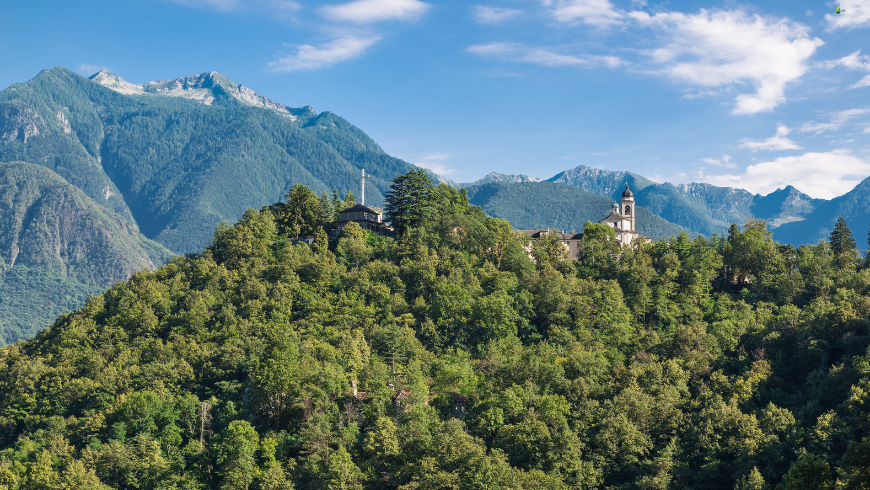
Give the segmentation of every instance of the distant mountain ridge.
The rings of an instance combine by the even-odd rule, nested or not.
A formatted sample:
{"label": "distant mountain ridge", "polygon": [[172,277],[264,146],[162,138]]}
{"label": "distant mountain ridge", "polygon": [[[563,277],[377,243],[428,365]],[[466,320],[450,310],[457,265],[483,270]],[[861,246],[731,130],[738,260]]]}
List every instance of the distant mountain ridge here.
{"label": "distant mountain ridge", "polygon": [[214,71],[165,81],[153,81],[140,84],[135,84],[125,81],[119,76],[106,70],[102,70],[88,78],[95,82],[119,93],[127,95],[159,95],[184,98],[197,101],[207,105],[233,100],[252,106],[273,110],[293,120],[297,119],[300,114],[314,115],[313,109],[309,106],[302,108],[291,108],[258,94],[249,88],[234,82],[221,74]]}
{"label": "distant mountain ridge", "polygon": [[[471,203],[481,207],[489,216],[509,220],[514,227],[520,229],[532,229],[553,228],[563,230],[581,231],[586,221],[598,222],[609,214],[612,203],[611,199],[578,189],[571,185],[554,182],[527,182],[494,181],[465,188]],[[667,221],[641,206],[636,206],[637,230],[640,234],[657,240],[684,232],[694,235],[691,231]]]}
{"label": "distant mountain ridge", "polygon": [[215,226],[222,221],[235,222],[249,206],[256,208],[277,202],[294,183],[304,184],[319,194],[337,189],[343,198],[349,190],[358,195],[360,170],[367,169],[366,203],[380,206],[393,176],[414,169],[413,165],[391,156],[361,130],[331,112],[315,113],[310,106],[295,109],[263,97],[215,72],[136,86],[105,70],[87,79],[62,68],[45,70],[25,84],[15,84],[0,94],[0,161],[24,161],[49,167],[102,205],[124,217],[135,228],[177,253],[199,250],[210,242]]}

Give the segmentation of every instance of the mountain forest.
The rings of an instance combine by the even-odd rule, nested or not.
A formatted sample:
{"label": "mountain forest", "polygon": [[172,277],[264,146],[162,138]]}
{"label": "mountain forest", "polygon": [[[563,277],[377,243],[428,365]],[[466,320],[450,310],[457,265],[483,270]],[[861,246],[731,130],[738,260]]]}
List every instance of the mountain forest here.
{"label": "mountain forest", "polygon": [[[376,236],[351,224],[332,242],[321,225],[336,211],[303,185],[294,186],[280,203],[247,211],[235,225],[220,225],[205,249],[177,256],[155,271],[144,270],[96,295],[34,337],[0,348],[0,489],[569,489],[657,489],[728,490],[867,489],[870,481],[870,266],[842,218],[826,240],[797,248],[774,241],[765,221],[752,218],[720,235],[690,239],[686,233],[620,250],[610,227],[586,223],[579,260],[570,260],[556,237],[530,243],[505,220],[489,217],[461,189],[433,183],[419,170],[396,177],[384,197],[388,216],[397,227],[397,238]],[[311,246],[293,239],[309,231],[317,237]]]}

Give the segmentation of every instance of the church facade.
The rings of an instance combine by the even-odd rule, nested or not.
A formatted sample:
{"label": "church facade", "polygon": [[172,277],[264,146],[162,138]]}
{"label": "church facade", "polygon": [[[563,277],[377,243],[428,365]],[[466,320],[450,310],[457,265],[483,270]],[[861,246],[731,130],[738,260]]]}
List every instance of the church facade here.
{"label": "church facade", "polygon": [[[635,219],[636,213],[633,195],[626,183],[626,188],[619,203],[614,203],[609,215],[598,222],[612,228],[621,247],[632,245],[635,241],[646,242],[651,240],[637,233],[635,226]],[[553,229],[545,230],[517,230],[521,233],[528,235],[532,241],[554,234],[558,235],[561,243],[568,251],[569,257],[573,260],[578,260],[581,249],[582,233],[566,233]],[[527,252],[531,255],[531,247],[527,247]]]}
{"label": "church facade", "polygon": [[636,213],[633,195],[629,188],[628,183],[619,203],[614,203],[608,216],[598,222],[614,229],[617,240],[623,246],[631,245],[633,241],[640,239],[648,240],[636,232],[635,223],[635,217]]}

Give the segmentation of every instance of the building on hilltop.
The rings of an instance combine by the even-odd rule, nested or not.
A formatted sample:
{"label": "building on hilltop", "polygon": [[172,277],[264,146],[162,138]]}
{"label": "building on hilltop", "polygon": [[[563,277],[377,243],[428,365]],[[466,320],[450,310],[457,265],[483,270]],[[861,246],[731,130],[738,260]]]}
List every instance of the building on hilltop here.
{"label": "building on hilltop", "polygon": [[351,222],[355,222],[363,229],[382,236],[394,236],[395,232],[394,228],[383,221],[383,214],[380,208],[365,206],[365,183],[366,177],[365,170],[362,169],[361,184],[361,203],[345,209],[339,212],[339,220],[336,225],[329,233],[330,238],[337,239],[346,225]]}
{"label": "building on hilltop", "polygon": [[[556,230],[545,229],[547,230],[518,230],[519,232],[529,236],[533,242],[540,239],[540,238],[554,234],[558,235],[561,243],[567,248],[569,257],[573,260],[577,259],[579,255],[579,248],[583,233],[566,233]],[[531,258],[531,247],[529,246],[526,250]]]}
{"label": "building on hilltop", "polygon": [[379,208],[369,207],[362,204],[357,204],[339,212],[339,220],[334,228],[330,231],[331,238],[338,238],[345,225],[351,222],[357,223],[363,230],[367,230],[378,235],[391,236],[395,233],[393,227],[384,222],[382,212]]}
{"label": "building on hilltop", "polygon": [[[614,229],[619,246],[630,246],[633,242],[638,241],[645,243],[651,240],[637,233],[635,227],[635,207],[633,195],[629,188],[628,183],[622,195],[621,203],[614,203],[608,216],[598,222]],[[521,233],[528,235],[533,241],[552,234],[557,234],[563,246],[567,248],[569,257],[573,260],[578,260],[583,233],[566,233],[553,229],[535,230],[517,230]],[[531,258],[531,247],[527,247],[527,251]]]}
{"label": "building on hilltop", "polygon": [[598,222],[613,228],[616,234],[617,240],[622,246],[629,245],[635,240],[640,239],[646,241],[650,240],[636,232],[635,223],[635,210],[633,194],[626,183],[626,188],[622,195],[622,200],[618,203],[613,203],[610,214]]}

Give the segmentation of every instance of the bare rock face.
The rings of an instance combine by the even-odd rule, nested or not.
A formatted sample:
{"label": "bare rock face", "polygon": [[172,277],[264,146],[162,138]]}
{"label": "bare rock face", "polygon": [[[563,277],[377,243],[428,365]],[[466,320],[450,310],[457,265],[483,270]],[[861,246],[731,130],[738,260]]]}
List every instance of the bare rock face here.
{"label": "bare rock face", "polygon": [[92,80],[108,88],[127,95],[159,95],[185,98],[198,101],[209,106],[222,99],[233,99],[248,105],[259,107],[274,111],[294,121],[298,119],[297,115],[298,109],[291,109],[284,105],[258,94],[250,88],[237,84],[221,74],[213,71],[196,75],[186,76],[171,80],[146,82],[142,84],[133,84],[110,72],[103,70],[91,77]]}
{"label": "bare rock face", "polygon": [[33,109],[29,107],[14,105],[0,107],[0,138],[13,142],[19,139],[26,143],[28,139],[41,133],[41,128],[45,129],[45,123],[41,116]]}

